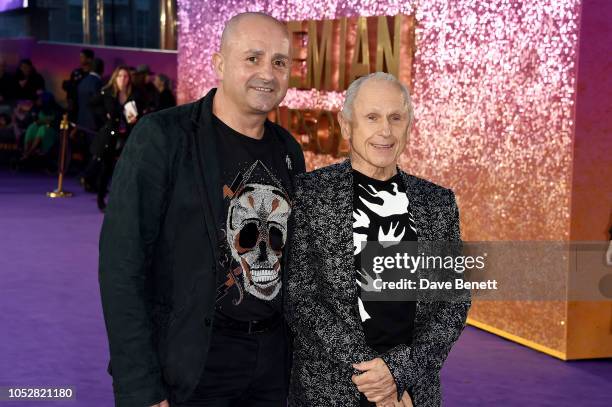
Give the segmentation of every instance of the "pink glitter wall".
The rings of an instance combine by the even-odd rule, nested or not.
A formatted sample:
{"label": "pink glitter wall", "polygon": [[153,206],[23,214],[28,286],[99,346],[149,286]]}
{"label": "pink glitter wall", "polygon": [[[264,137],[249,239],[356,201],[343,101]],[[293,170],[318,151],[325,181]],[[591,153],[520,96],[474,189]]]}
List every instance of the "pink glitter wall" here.
{"label": "pink glitter wall", "polygon": [[[463,237],[468,240],[564,240],[570,237],[570,206],[576,70],[580,0],[480,0],[374,1],[370,0],[212,1],[179,0],[178,96],[182,102],[197,99],[217,83],[209,60],[217,47],[224,22],[236,13],[244,11],[263,11],[285,21],[380,15],[415,14],[417,20],[413,94],[416,120],[411,139],[400,161],[405,170],[451,188],[456,192],[461,212]],[[557,351],[564,352],[566,308],[564,303],[503,303],[475,304],[470,314],[472,319]],[[342,94],[290,90],[284,104],[292,108],[325,107],[334,111],[342,101]],[[331,156],[308,156],[311,169],[332,162]],[[567,270],[560,270],[560,278],[564,277]]]}
{"label": "pink glitter wall", "polygon": [[[570,239],[583,241],[611,239],[608,232],[612,224],[612,105],[612,78],[609,71],[612,65],[612,3],[608,0],[583,0],[581,13],[575,120],[572,179],[571,214],[571,226]],[[567,350],[569,358],[612,357],[612,302],[580,302],[568,304],[567,325],[573,329],[568,329],[567,342]],[[599,261],[603,257],[596,253]],[[612,268],[607,268],[608,272],[612,274]]]}

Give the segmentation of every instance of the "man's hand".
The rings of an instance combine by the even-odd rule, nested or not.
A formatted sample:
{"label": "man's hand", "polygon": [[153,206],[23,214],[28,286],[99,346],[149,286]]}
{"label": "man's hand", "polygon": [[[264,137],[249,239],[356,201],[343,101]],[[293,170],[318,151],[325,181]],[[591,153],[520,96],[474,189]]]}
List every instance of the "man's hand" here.
{"label": "man's hand", "polygon": [[384,361],[380,358],[376,358],[372,360],[353,365],[354,368],[362,372],[361,374],[352,376],[352,380],[355,384],[360,392],[363,393],[370,402],[380,402],[392,396],[397,398],[397,387],[394,379],[390,371]]}
{"label": "man's hand", "polygon": [[607,250],[606,257],[607,264],[608,266],[612,266],[612,242],[611,240],[609,246]]}
{"label": "man's hand", "polygon": [[400,401],[397,400],[396,394],[394,394],[390,397],[380,402],[376,403],[376,407],[413,407],[412,401],[408,393],[405,391]]}
{"label": "man's hand", "polygon": [[169,402],[167,400],[163,400],[162,402],[152,405],[151,407],[170,407]]}

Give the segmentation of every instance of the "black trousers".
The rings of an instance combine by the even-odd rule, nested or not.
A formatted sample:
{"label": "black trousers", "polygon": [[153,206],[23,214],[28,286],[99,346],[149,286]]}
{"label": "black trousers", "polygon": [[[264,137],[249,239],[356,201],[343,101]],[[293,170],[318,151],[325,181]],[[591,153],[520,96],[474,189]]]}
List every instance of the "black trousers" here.
{"label": "black trousers", "polygon": [[264,333],[246,333],[214,328],[206,364],[198,386],[188,401],[178,404],[173,402],[172,407],[285,407],[287,394],[286,349],[287,344],[282,324]]}

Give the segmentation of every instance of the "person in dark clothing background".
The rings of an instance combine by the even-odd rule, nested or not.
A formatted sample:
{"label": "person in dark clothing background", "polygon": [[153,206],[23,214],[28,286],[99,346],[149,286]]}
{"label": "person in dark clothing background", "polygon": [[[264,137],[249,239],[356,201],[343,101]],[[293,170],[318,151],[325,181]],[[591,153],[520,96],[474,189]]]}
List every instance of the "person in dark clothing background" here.
{"label": "person in dark clothing background", "polygon": [[162,110],[167,108],[176,106],[176,101],[171,89],[170,79],[165,74],[159,74],[155,76],[153,83],[157,90],[155,106],[155,110]]}
{"label": "person in dark clothing background", "polygon": [[12,120],[15,138],[17,145],[23,145],[23,137],[29,125],[36,120],[34,102],[28,99],[17,100],[12,116]]}
{"label": "person in dark clothing background", "polygon": [[45,89],[45,83],[43,77],[37,72],[30,59],[21,59],[16,75],[16,80],[17,82],[15,98],[19,100],[22,99],[26,99],[34,101],[37,97],[37,91]]}
{"label": "person in dark clothing background", "polygon": [[92,153],[99,166],[97,174],[97,203],[100,210],[104,210],[106,206],[105,198],[107,194],[107,190],[116,162],[131,131],[141,114],[142,108],[142,103],[138,92],[132,85],[128,66],[121,65],[116,68],[106,86],[102,89],[98,102],[98,114],[104,123],[98,133],[92,147]]}
{"label": "person in dark clothing background", "polygon": [[92,69],[93,60],[95,55],[91,49],[83,49],[80,53],[80,65],[71,72],[70,78],[62,83],[62,89],[66,92],[67,110],[70,120],[74,122],[78,119],[78,86],[83,78],[87,76]]}
{"label": "person in dark clothing background", "polygon": [[0,59],[0,105],[11,105],[15,98],[16,82],[12,75],[7,72],[6,68],[6,64],[4,60]]}
{"label": "person in dark clothing background", "polygon": [[52,93],[48,92],[39,91],[38,96],[32,111],[35,121],[27,127],[23,143],[23,154],[16,167],[19,169],[32,168],[44,168],[51,171],[55,169],[57,157],[56,145],[59,139],[59,119],[62,111],[61,107],[57,104]]}
{"label": "person in dark clothing background", "polygon": [[0,112],[0,144],[7,144],[15,142],[15,136],[11,120],[11,116],[4,112]]}
{"label": "person in dark clothing background", "polygon": [[[92,62],[92,70],[80,82],[77,88],[78,112],[77,125],[84,130],[88,130],[94,133],[99,127],[100,123],[97,122],[93,104],[96,97],[98,96],[103,85],[101,77],[104,71],[104,63],[100,58],[95,58]],[[89,136],[90,141],[94,138]]]}
{"label": "person in dark clothing background", "polygon": [[132,75],[133,81],[133,86],[137,91],[141,100],[142,115],[156,110],[157,89],[151,81],[151,76],[154,75],[147,64],[142,64],[137,66]]}
{"label": "person in dark clothing background", "polygon": [[96,106],[96,100],[99,96],[103,83],[101,77],[104,71],[104,64],[101,59],[95,58],[91,64],[91,70],[80,82],[77,87],[77,118],[76,122],[77,126],[76,130],[71,136],[71,146],[78,154],[82,159],[81,165],[85,166],[85,174],[81,181],[84,185],[88,183],[84,181],[89,178],[89,174],[92,167],[91,154],[91,147],[97,131],[102,124],[95,112]]}

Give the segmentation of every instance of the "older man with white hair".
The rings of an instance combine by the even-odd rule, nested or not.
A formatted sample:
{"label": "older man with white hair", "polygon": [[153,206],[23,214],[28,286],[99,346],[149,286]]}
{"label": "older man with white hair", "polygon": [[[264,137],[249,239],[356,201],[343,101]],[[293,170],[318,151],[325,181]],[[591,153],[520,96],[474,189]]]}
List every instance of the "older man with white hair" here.
{"label": "older man with white hair", "polygon": [[287,318],[295,335],[289,406],[439,406],[441,401],[439,372],[446,357],[463,329],[470,304],[469,295],[458,301],[367,301],[360,287],[368,280],[360,264],[360,253],[369,246],[387,247],[410,241],[460,242],[458,208],[452,191],[401,171],[397,166],[399,156],[405,149],[413,119],[413,109],[408,89],[392,75],[379,72],[357,79],[348,89],[344,106],[338,117],[343,137],[349,140],[351,149],[349,160],[296,177],[296,199],[292,216],[293,236],[290,254],[286,309]]}

